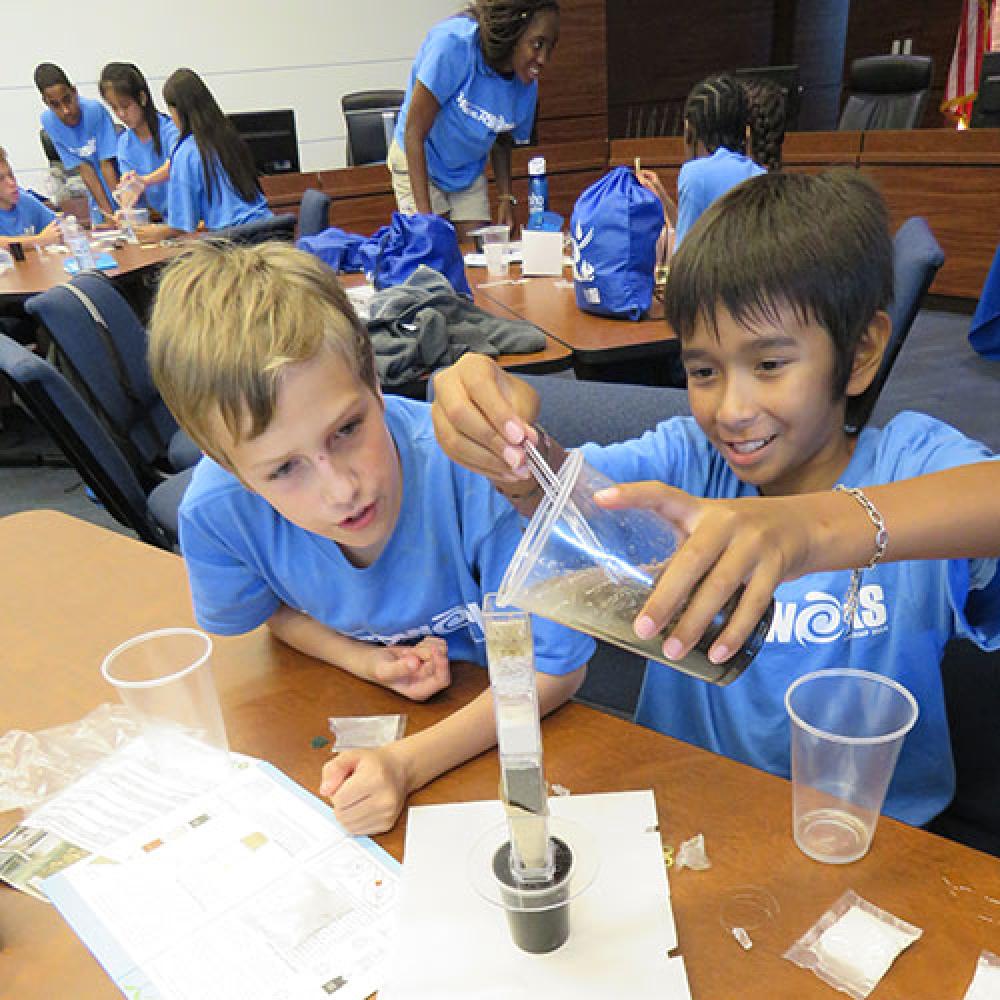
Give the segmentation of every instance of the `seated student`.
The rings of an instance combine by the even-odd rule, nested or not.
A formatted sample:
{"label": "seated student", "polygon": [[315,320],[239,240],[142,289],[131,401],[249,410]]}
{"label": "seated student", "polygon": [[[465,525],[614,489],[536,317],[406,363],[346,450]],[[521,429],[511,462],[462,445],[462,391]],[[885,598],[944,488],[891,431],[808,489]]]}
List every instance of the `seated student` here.
{"label": "seated student", "polygon": [[782,166],[782,149],[786,128],[786,102],[785,91],[771,80],[761,79],[744,83],[748,106],[747,152],[756,163],[768,171],[779,171]]}
{"label": "seated student", "polygon": [[179,138],[179,131],[170,117],[158,111],[146,79],[133,63],[113,62],[106,65],[100,74],[99,87],[102,96],[125,127],[117,138],[117,159],[123,182],[137,181],[144,191],[136,206],[146,206],[165,220],[167,216],[167,180],[169,176],[170,155]]}
{"label": "seated student", "polygon": [[[487,481],[452,464],[435,443],[428,405],[396,396],[381,396],[369,340],[332,271],[314,257],[279,243],[229,248],[209,242],[196,244],[165,271],[151,317],[149,354],[154,380],[176,418],[206,452],[179,509],[180,537],[198,622],[214,634],[241,634],[266,623],[274,635],[300,650],[416,700],[424,700],[450,684],[449,659],[486,663],[480,612],[482,594],[496,589],[520,536],[520,517]],[[495,744],[492,701],[488,690],[440,724],[380,749],[341,752],[326,765],[321,790],[351,833],[374,833],[391,828],[409,792]],[[541,711],[553,710],[577,691],[594,646],[590,639],[540,619],[533,623]]]}
{"label": "seated student", "polygon": [[245,224],[272,216],[262,192],[249,148],[225,115],[200,77],[190,69],[182,68],[173,72],[164,84],[163,95],[169,112],[179,132],[179,139],[171,155],[167,199],[167,225],[144,228],[140,236],[146,239],[170,236],[203,228],[212,231]]}
{"label": "seated student", "polygon": [[[904,411],[879,430],[854,426],[881,360],[891,323],[885,309],[892,295],[891,243],[885,206],[875,189],[854,171],[824,175],[765,174],[735,188],[708,211],[674,259],[667,285],[667,320],[679,336],[693,417],[673,418],[635,441],[582,449],[587,460],[611,479],[641,484],[615,489],[601,501],[608,506],[636,503],[657,509],[677,523],[685,540],[634,625],[640,638],[655,636],[702,578],[683,621],[664,643],[667,656],[681,656],[743,580],[749,581],[737,616],[709,653],[724,662],[757,620],[777,583],[775,616],[767,641],[749,669],[730,687],[714,687],[657,663],[648,664],[636,721],[778,775],[789,775],[788,722],[782,696],[795,677],[822,667],[856,666],[893,677],[914,692],[921,716],[904,744],[885,812],[912,824],[924,824],[944,808],[954,795],[955,778],[938,663],[948,640],[965,636],[988,648],[1000,648],[1000,580],[996,559],[966,557],[1000,553],[995,501],[1000,472],[986,448],[932,417]],[[440,442],[451,457],[492,477],[499,489],[527,493],[522,444],[538,407],[532,390],[485,359],[467,357],[435,378],[434,419]],[[842,570],[866,566],[862,576]],[[881,518],[889,536],[875,532]],[[826,492],[841,486],[857,492]]]}
{"label": "seated student", "polygon": [[41,126],[52,140],[64,167],[69,170],[79,167],[80,175],[88,189],[92,224],[96,225],[115,212],[112,195],[120,179],[115,161],[117,138],[111,117],[100,101],[81,97],[62,69],[51,63],[40,63],[34,71],[34,81],[47,108],[40,117]]}
{"label": "seated student", "polygon": [[55,214],[35,196],[19,187],[5,151],[0,146],[0,246],[7,246],[16,241],[26,246],[43,245],[57,241],[59,237]]}

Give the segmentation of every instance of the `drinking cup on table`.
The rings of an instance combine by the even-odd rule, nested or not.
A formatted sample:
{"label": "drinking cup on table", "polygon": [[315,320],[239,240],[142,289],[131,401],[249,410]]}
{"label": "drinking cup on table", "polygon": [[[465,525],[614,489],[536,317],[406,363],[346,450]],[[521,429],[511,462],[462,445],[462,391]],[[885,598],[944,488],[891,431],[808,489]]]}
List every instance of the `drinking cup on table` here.
{"label": "drinking cup on table", "polygon": [[796,844],[809,858],[828,863],[849,863],[867,854],[904,738],[918,719],[918,706],[912,694],[895,680],[863,670],[844,668],[816,671],[799,678],[786,690],[785,703],[791,722],[793,833]]}
{"label": "drinking cup on table", "polygon": [[489,277],[494,278],[502,278],[507,276],[509,272],[509,267],[507,254],[510,235],[510,227],[506,225],[497,225],[480,228],[476,233],[480,237]]}
{"label": "drinking cup on table", "polygon": [[102,674],[116,689],[123,703],[137,715],[143,725],[144,733],[154,750],[173,753],[177,745],[193,741],[220,751],[228,751],[228,745],[222,713],[211,667],[212,640],[204,633],[192,628],[169,628],[142,634],[123,643],[111,651],[102,663]]}

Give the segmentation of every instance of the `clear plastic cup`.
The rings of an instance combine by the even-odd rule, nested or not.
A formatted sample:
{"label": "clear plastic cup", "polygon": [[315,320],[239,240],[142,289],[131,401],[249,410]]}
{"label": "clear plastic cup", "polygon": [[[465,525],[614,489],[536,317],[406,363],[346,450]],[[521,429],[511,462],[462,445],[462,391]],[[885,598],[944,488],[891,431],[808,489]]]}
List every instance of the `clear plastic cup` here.
{"label": "clear plastic cup", "polygon": [[510,227],[506,225],[497,225],[478,228],[473,233],[482,249],[486,262],[487,272],[490,277],[505,277],[509,274],[508,247],[510,236]]}
{"label": "clear plastic cup", "polygon": [[635,635],[634,622],[677,546],[673,526],[652,512],[636,508],[611,511],[596,505],[593,493],[615,484],[583,461],[582,452],[570,452],[557,475],[557,486],[541,501],[508,567],[497,593],[500,606],[514,605],[718,685],[728,684],[743,672],[761,647],[770,627],[773,602],[743,647],[724,663],[715,665],[706,654],[723,628],[741,593],[737,592],[719,613],[693,650],[677,662],[663,656],[663,634],[644,641]]}
{"label": "clear plastic cup", "polygon": [[205,633],[189,628],[171,628],[141,634],[117,646],[104,659],[101,669],[104,678],[115,687],[123,703],[139,717],[147,737],[155,749],[174,748],[178,737],[224,751],[229,750],[221,708],[211,669],[212,640]]}
{"label": "clear plastic cup", "polygon": [[815,860],[839,865],[857,860],[867,854],[903,741],[917,720],[919,707],[911,693],[894,679],[858,669],[841,668],[812,672],[797,679],[786,691],[785,702],[791,721],[791,746],[794,841],[802,851]]}

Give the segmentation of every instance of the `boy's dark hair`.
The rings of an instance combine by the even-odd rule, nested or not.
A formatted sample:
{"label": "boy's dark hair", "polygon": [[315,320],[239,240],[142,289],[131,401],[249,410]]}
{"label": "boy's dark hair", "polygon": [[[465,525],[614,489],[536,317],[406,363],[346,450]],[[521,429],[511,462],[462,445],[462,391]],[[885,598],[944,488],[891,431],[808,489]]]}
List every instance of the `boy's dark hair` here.
{"label": "boy's dark hair", "polygon": [[[815,176],[797,173],[767,173],[741,183],[717,201],[697,220],[672,261],[665,294],[667,322],[684,343],[700,320],[717,329],[717,311],[723,307],[738,323],[751,327],[760,322],[777,322],[779,309],[790,308],[801,323],[816,322],[831,334],[835,356],[833,398],[840,399],[845,392],[859,339],[877,312],[887,308],[893,297],[892,247],[885,204],[876,188],[855,170],[843,169]],[[878,389],[874,386],[860,396],[848,400],[846,425],[852,433],[860,430],[872,396]]]}
{"label": "boy's dark hair", "polygon": [[181,140],[192,134],[199,151],[207,194],[211,198],[220,182],[217,175],[220,168],[227,174],[234,187],[244,201],[252,202],[262,193],[251,152],[235,127],[223,113],[211,92],[197,73],[187,67],[174,70],[163,86],[164,101],[177,112]]}
{"label": "boy's dark hair", "polygon": [[747,98],[744,86],[729,74],[719,74],[708,78],[695,85],[689,93],[685,103],[684,116],[685,123],[690,127],[694,140],[700,140],[711,154],[721,146],[737,153],[746,153],[746,129],[748,122]]}
{"label": "boy's dark hair", "polygon": [[782,148],[786,127],[786,99],[784,89],[769,79],[744,83],[748,102],[748,122],[750,130],[748,153],[756,163],[770,171],[780,171],[782,162]]}
{"label": "boy's dark hair", "polygon": [[560,11],[557,0],[479,0],[470,4],[465,13],[478,23],[480,30],[480,44],[488,64],[494,67],[502,65],[513,52],[518,40],[527,28],[535,15],[546,10]]}
{"label": "boy's dark hair", "polygon": [[39,93],[43,94],[46,89],[52,86],[61,85],[72,88],[72,84],[62,68],[52,63],[42,63],[35,67],[33,78]]}
{"label": "boy's dark hair", "polygon": [[123,62],[110,62],[103,68],[99,81],[99,89],[103,97],[107,98],[108,88],[137,102],[142,110],[144,119],[151,133],[155,153],[158,157],[163,155],[159,115],[149,86],[143,74],[135,64]]}

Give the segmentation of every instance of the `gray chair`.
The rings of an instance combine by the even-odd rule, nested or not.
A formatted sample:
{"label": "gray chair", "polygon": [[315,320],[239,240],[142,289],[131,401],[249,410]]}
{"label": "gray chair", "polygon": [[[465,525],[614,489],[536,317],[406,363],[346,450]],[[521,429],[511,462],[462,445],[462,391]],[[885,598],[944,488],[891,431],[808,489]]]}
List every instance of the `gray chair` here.
{"label": "gray chair", "polygon": [[356,166],[385,162],[398,115],[406,93],[401,90],[386,89],[355,92],[343,95],[341,102],[347,130],[347,166]]}
{"label": "gray chair", "polygon": [[[669,417],[689,414],[687,391],[679,389],[587,381],[555,376],[523,376],[538,391],[541,403],[539,422],[563,446],[572,447],[588,442],[607,444],[637,437]],[[637,702],[645,670],[645,661],[635,655],[600,641],[585,681],[576,695],[577,700],[620,716],[631,718]]]}
{"label": "gray chair", "polygon": [[848,82],[849,95],[842,112],[838,128],[843,130],[912,129],[919,125],[927,103],[933,72],[933,61],[930,57],[914,55],[881,55],[855,59],[851,64]]}
{"label": "gray chair", "polygon": [[215,231],[210,235],[214,238],[229,240],[239,245],[254,245],[273,240],[285,242],[293,242],[297,220],[295,215],[288,213],[275,215],[238,226],[229,227]]}
{"label": "gray chair", "polygon": [[177,542],[177,511],[193,469],[164,478],[152,489],[141,483],[127,457],[80,395],[52,365],[7,337],[0,335],[0,373],[28,411],[49,434],[109,514],[136,533],[141,540],[171,551]]}
{"label": "gray chair", "polygon": [[298,227],[300,237],[315,235],[329,228],[329,215],[331,200],[330,196],[316,188],[309,188],[304,192],[299,206]]}

